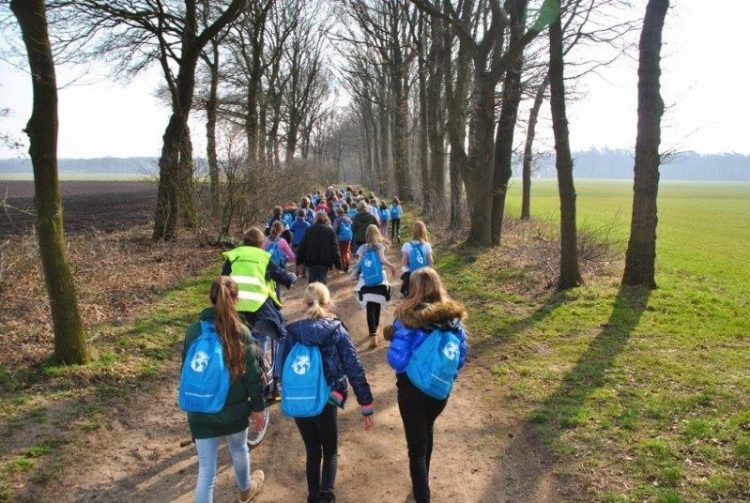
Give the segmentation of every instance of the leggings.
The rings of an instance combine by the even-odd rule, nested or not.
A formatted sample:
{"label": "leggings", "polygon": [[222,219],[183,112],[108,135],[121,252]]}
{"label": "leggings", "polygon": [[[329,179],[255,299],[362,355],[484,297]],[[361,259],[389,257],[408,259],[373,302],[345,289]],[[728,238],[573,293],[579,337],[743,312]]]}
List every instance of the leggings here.
{"label": "leggings", "polygon": [[390,235],[391,239],[395,239],[399,241],[400,241],[400,219],[392,219],[391,222],[391,231]]}
{"label": "leggings", "polygon": [[433,446],[433,431],[434,423],[447,404],[447,400],[437,400],[427,395],[414,386],[405,373],[397,374],[398,404],[405,431],[408,450],[410,473],[414,497],[417,503],[430,503],[429,475],[430,462]]}
{"label": "leggings", "polygon": [[370,334],[374,334],[377,332],[379,324],[381,309],[381,304],[376,302],[367,302],[366,307],[366,313],[368,328]]}
{"label": "leggings", "polygon": [[306,448],[306,475],[308,487],[308,502],[315,503],[334,500],[334,489],[337,466],[337,442],[338,438],[337,415],[337,406],[328,403],[320,415],[308,418],[295,418],[295,422],[299,430]]}

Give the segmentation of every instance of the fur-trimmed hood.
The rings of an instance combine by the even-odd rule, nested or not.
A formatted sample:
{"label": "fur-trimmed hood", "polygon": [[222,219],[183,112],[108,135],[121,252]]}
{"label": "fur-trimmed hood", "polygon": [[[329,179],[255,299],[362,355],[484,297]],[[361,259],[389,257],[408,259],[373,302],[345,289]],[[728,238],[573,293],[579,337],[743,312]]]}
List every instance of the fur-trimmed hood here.
{"label": "fur-trimmed hood", "polygon": [[399,319],[403,325],[413,328],[418,328],[430,326],[443,326],[451,328],[466,318],[466,310],[462,305],[454,301],[443,301],[432,303],[423,303],[418,305],[413,309],[402,311],[399,315]]}

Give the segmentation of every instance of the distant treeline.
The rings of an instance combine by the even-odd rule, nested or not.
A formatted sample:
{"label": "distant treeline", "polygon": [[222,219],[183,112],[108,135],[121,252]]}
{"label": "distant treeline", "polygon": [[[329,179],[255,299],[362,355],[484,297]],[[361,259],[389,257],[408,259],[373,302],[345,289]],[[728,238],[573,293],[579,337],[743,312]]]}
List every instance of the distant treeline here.
{"label": "distant treeline", "polygon": [[[713,154],[704,154],[688,151],[674,155],[660,166],[661,180],[749,181],[750,181],[750,156],[733,153]],[[577,179],[632,179],[634,159],[633,152],[625,150],[608,150],[591,150],[574,153],[574,173]],[[60,173],[133,174],[154,175],[158,173],[158,158],[136,157],[124,158],[107,157],[87,159],[62,159],[58,160]],[[0,174],[32,174],[32,168],[29,159],[0,159]],[[535,176],[543,178],[556,178],[554,155],[540,157],[536,162]],[[205,166],[205,160],[201,158],[195,160],[198,166]],[[514,176],[520,176],[520,162],[514,170]]]}
{"label": "distant treeline", "polygon": [[[743,181],[750,181],[750,156],[733,153],[711,154],[702,154],[690,151],[675,154],[664,161],[660,168],[660,179],[665,180]],[[574,177],[581,179],[633,179],[634,152],[625,150],[608,150],[591,150],[574,153]],[[554,155],[544,157],[536,163],[535,176],[546,178],[556,178],[555,162]],[[516,168],[514,175],[520,175],[520,168]]]}

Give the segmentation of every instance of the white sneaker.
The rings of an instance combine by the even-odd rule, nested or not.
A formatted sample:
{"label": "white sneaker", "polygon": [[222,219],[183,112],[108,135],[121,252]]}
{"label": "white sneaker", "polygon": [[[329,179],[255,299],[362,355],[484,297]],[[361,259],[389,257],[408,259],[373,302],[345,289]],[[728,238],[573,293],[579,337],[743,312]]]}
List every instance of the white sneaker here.
{"label": "white sneaker", "polygon": [[248,503],[256,496],[261,492],[264,481],[264,472],[261,470],[255,470],[251,475],[251,486],[246,490],[240,492],[239,503]]}

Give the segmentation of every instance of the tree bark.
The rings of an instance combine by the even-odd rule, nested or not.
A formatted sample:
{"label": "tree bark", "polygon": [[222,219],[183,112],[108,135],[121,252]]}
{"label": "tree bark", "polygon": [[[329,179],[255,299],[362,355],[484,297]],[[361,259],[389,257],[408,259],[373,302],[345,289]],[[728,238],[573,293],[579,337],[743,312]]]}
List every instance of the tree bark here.
{"label": "tree bark", "polygon": [[213,58],[208,66],[210,73],[210,79],[209,94],[206,106],[206,113],[207,117],[206,124],[207,152],[207,158],[209,170],[210,189],[212,208],[215,210],[218,206],[219,171],[216,141],[216,130],[218,106],[219,60],[219,53],[218,44],[213,41],[212,48]]}
{"label": "tree bark", "polygon": [[[495,144],[495,159],[492,202],[492,219],[491,223],[492,241],[493,246],[499,246],[501,242],[502,227],[508,183],[512,175],[512,159],[514,134],[521,94],[521,80],[523,65],[522,51],[517,58],[510,63],[504,80],[503,88],[501,113],[498,123]],[[517,44],[520,39],[525,22],[526,0],[511,0],[511,12],[510,41],[511,46]]]}
{"label": "tree bark", "polygon": [[521,219],[526,220],[530,219],[531,179],[531,174],[533,158],[533,145],[535,138],[535,130],[540,110],[544,100],[544,96],[549,84],[549,76],[545,74],[545,78],[537,90],[533,104],[529,114],[523,161],[522,178],[522,198]]}
{"label": "tree bark", "polygon": [[418,67],[418,103],[419,119],[417,145],[418,154],[419,170],[421,177],[421,200],[424,214],[431,217],[433,209],[432,204],[430,162],[430,157],[429,152],[430,144],[428,134],[429,121],[428,114],[428,95],[427,72],[428,74],[427,62],[425,58],[424,39],[426,35],[424,31],[424,18],[420,17],[420,30],[417,43],[420,56]]}
{"label": "tree bark", "polygon": [[45,2],[41,0],[11,0],[10,6],[20,26],[28,58],[33,87],[33,111],[25,129],[30,141],[29,152],[33,166],[37,220],[36,225],[42,265],[49,302],[54,333],[55,359],[64,364],[81,364],[90,360],[90,353],[84,335],[80,313],[77,304],[75,286],[67,259],[57,167],[58,101],[55,69],[48,32]]}
{"label": "tree bark", "polygon": [[656,288],[655,271],[657,212],[657,199],[659,178],[661,122],[664,106],[660,91],[660,54],[664,21],[669,5],[669,0],[649,0],[646,10],[639,48],[638,119],[634,174],[634,196],[630,235],[626,256],[625,268],[622,283],[626,285],[641,285],[651,289]]}
{"label": "tree bark", "polygon": [[560,273],[558,288],[562,290],[578,286],[582,283],[577,254],[576,205],[576,196],[573,178],[573,164],[569,142],[569,132],[566,111],[564,81],[563,38],[559,10],[554,23],[550,25],[549,33],[550,47],[549,70],[551,93],[551,111],[555,141],[556,161],[561,213],[560,226],[561,241],[560,260]]}
{"label": "tree bark", "polygon": [[445,28],[442,18],[431,18],[431,36],[432,44],[430,49],[428,66],[429,76],[427,91],[427,125],[429,134],[430,150],[430,171],[431,175],[428,190],[432,197],[431,202],[430,212],[433,217],[441,217],[445,210],[445,170],[446,153],[445,140],[446,136],[445,117],[445,102],[441,99],[445,76],[444,78],[445,67],[443,63],[443,53],[448,52],[445,47]]}

